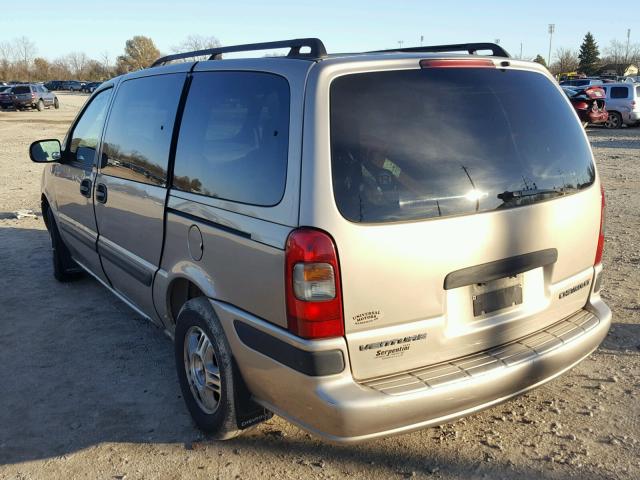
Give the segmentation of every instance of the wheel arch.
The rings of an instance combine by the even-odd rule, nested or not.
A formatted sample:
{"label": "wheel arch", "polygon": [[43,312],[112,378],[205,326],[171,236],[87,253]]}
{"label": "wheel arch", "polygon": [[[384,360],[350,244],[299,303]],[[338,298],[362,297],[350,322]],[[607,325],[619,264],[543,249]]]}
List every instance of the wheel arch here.
{"label": "wheel arch", "polygon": [[164,319],[165,326],[172,330],[175,326],[177,317],[180,310],[187,301],[198,297],[215,298],[215,291],[211,279],[199,268],[191,264],[178,265],[170,272],[159,272],[154,283],[154,297],[159,300],[155,302],[159,311],[160,317]]}

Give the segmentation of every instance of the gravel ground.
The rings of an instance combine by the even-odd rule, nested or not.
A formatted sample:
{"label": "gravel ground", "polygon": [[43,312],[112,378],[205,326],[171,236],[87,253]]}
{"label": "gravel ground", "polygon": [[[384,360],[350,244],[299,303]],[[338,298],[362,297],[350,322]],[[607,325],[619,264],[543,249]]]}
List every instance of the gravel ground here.
{"label": "gravel ground", "polygon": [[121,479],[156,478],[425,478],[530,478],[543,479],[640,478],[640,287],[640,129],[588,130],[607,191],[606,280],[603,295],[614,311],[614,326],[601,348],[569,373],[528,394],[484,412],[444,426],[354,446],[336,446],[322,442],[276,417],[237,439],[222,444],[208,441],[194,428],[184,407],[174,370],[171,341],[158,329],[142,320],[92,280],[86,279],[65,285],[57,283],[52,278],[48,235],[40,218],[16,220],[12,212],[23,208],[39,212],[40,166],[28,162],[28,143],[39,138],[61,138],[86,96],[61,94],[59,111],[0,113],[0,305],[3,311],[0,333],[0,479],[81,478]]}

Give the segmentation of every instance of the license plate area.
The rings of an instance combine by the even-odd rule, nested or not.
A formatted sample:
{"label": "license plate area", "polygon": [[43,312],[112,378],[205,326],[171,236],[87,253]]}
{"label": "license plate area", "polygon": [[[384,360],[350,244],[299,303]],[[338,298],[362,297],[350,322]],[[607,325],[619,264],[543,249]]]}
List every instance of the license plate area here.
{"label": "license plate area", "polygon": [[472,289],[473,311],[474,317],[477,317],[522,304],[523,300],[522,287],[523,274],[520,274],[515,276],[503,278],[484,283],[472,284]]}

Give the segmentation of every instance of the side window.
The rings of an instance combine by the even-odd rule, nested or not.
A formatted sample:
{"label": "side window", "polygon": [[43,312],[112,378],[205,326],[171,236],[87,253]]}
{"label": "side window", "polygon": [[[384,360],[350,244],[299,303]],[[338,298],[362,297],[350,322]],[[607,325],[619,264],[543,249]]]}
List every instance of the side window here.
{"label": "side window", "polygon": [[169,74],[129,80],[121,84],[115,97],[105,134],[101,173],[117,177],[154,185],[165,186],[166,184],[170,145],[176,112],[185,78],[185,74]]}
{"label": "side window", "polygon": [[628,88],[626,87],[612,87],[611,90],[611,95],[610,93],[611,98],[622,99],[627,98],[628,96]]}
{"label": "side window", "polygon": [[284,193],[288,158],[289,114],[290,93],[288,82],[284,78],[273,74],[253,72],[204,72],[194,74],[182,119],[176,153],[173,186],[180,190],[222,199],[261,206],[272,206],[279,203]]}
{"label": "side window", "polygon": [[92,99],[91,103],[87,106],[74,128],[68,143],[68,152],[67,161],[80,164],[86,168],[90,168],[94,164],[96,152],[106,115],[108,105],[112,90],[108,88]]}

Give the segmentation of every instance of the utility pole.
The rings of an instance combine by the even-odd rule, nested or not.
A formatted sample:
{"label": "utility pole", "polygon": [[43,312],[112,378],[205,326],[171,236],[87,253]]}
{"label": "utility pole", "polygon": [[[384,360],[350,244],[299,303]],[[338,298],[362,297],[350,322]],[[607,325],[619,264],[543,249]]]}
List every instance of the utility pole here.
{"label": "utility pole", "polygon": [[424,39],[424,35],[421,35],[420,38],[420,46],[423,46]]}
{"label": "utility pole", "polygon": [[547,62],[548,68],[550,68],[551,64],[551,58],[552,42],[552,38],[555,31],[555,24],[549,24],[548,28],[549,38],[549,50]]}
{"label": "utility pole", "polygon": [[520,52],[519,59],[522,60],[523,56],[523,44],[524,43],[520,42]]}
{"label": "utility pole", "polygon": [[631,28],[627,29],[627,36],[626,51],[625,62],[629,62],[629,49]]}
{"label": "utility pole", "polygon": [[404,42],[403,40],[399,40],[398,42],[400,50],[401,49],[402,49],[403,44]]}

